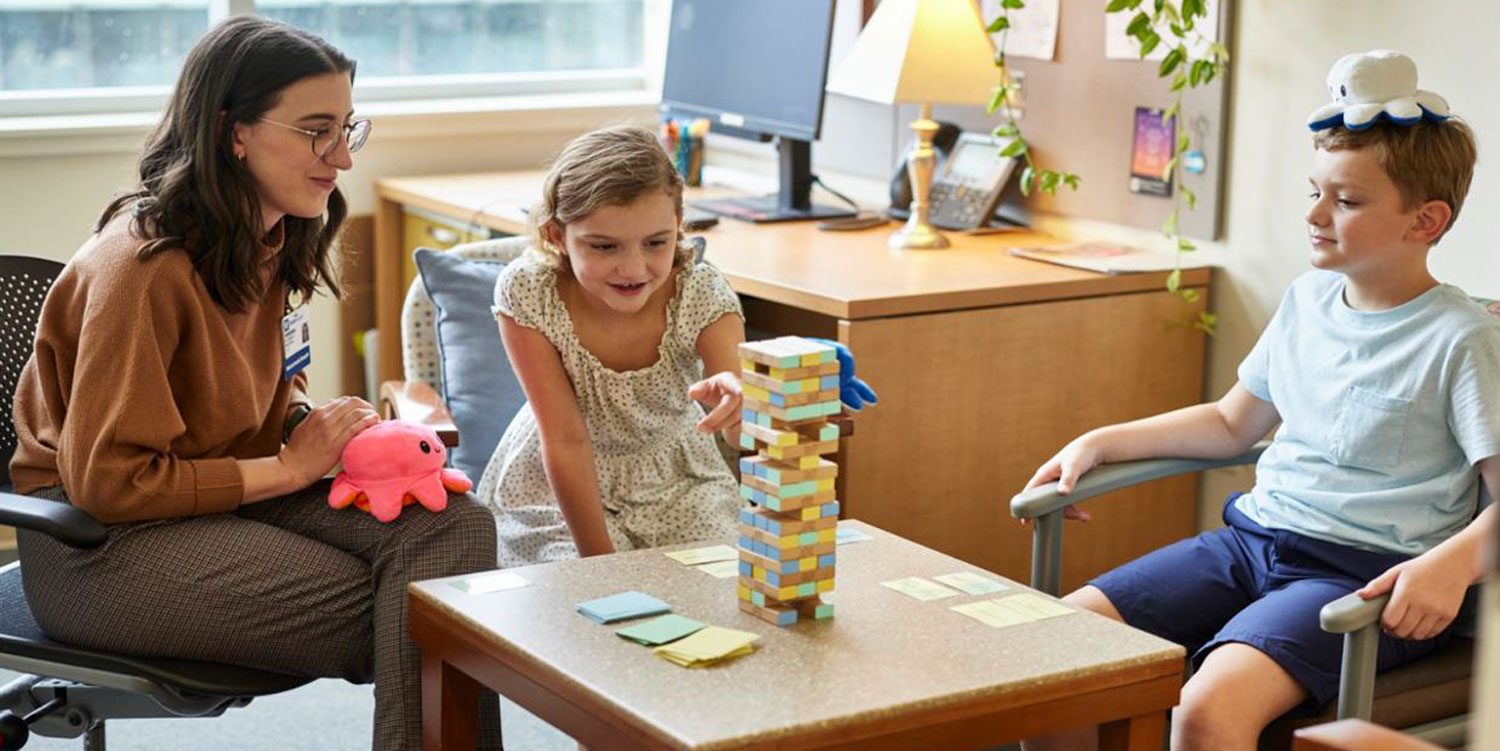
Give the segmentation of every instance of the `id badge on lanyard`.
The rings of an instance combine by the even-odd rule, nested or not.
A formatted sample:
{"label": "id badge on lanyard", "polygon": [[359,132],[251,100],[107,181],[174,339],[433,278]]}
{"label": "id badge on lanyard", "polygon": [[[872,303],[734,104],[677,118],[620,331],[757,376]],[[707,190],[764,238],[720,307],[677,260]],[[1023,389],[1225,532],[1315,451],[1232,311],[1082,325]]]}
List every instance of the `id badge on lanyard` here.
{"label": "id badge on lanyard", "polygon": [[289,292],[285,306],[285,313],[281,321],[283,338],[283,366],[282,379],[289,380],[309,365],[311,360],[308,306],[305,300],[299,300],[296,306],[292,306],[292,298]]}

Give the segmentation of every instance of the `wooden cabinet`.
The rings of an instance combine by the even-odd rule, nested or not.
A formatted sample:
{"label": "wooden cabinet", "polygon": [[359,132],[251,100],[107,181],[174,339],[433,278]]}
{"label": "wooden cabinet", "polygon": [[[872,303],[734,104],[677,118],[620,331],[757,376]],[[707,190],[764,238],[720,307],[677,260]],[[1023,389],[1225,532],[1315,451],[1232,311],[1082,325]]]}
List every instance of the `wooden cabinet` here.
{"label": "wooden cabinet", "polygon": [[[841,452],[840,498],[845,514],[1015,579],[1027,580],[1031,535],[1008,515],[1008,502],[1039,464],[1074,436],[1090,428],[1196,403],[1202,399],[1205,335],[1185,323],[1205,308],[1210,274],[1203,269],[1185,271],[1183,284],[1201,292],[1191,305],[1164,290],[1165,274],[1105,276],[1011,257],[1008,247],[1057,242],[1039,234],[952,236],[952,249],[895,253],[884,245],[890,228],[850,233],[820,233],[810,222],[758,226],[727,219],[706,233],[708,256],[743,297],[749,331],[766,335],[797,334],[836,338],[855,350],[859,374],[880,393],[880,403],[860,415]],[[384,341],[395,342],[404,287],[396,273],[411,247],[402,245],[405,218],[413,207],[442,216],[474,217],[473,223],[503,232],[518,233],[526,228],[520,206],[528,204],[542,176],[536,172],[391,179],[377,183],[377,316]],[[1093,504],[1094,522],[1067,526],[1064,587],[1194,532],[1196,479],[1187,477],[1153,483]],[[399,347],[382,348],[382,376],[399,375]]]}

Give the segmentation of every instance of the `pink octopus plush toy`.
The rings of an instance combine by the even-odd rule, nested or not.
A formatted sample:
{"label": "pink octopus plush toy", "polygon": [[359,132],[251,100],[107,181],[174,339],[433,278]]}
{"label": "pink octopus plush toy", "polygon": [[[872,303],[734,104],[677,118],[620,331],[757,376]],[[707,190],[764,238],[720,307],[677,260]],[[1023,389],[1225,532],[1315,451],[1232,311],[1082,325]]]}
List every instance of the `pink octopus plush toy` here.
{"label": "pink octopus plush toy", "polygon": [[446,508],[448,491],[465,492],[472,487],[471,481],[460,471],[444,467],[446,451],[436,432],[428,427],[404,421],[384,421],[364,430],[348,442],[342,455],[344,469],[335,477],[329,496],[330,507],[341,509],[352,504],[383,522],[393,521],[405,506],[418,503],[434,513]]}

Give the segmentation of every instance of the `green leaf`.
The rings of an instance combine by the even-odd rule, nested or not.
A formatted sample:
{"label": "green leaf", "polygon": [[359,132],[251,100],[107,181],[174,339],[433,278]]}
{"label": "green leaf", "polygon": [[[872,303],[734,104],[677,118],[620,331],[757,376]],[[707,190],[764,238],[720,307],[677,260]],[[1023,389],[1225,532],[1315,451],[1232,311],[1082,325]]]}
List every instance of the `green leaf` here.
{"label": "green leaf", "polygon": [[1054,195],[1057,187],[1060,175],[1054,171],[1046,170],[1041,173],[1040,188],[1043,192]]}
{"label": "green leaf", "polygon": [[1175,23],[1169,24],[1169,28],[1176,37],[1181,38],[1186,38],[1186,33],[1183,27]]}
{"label": "green leaf", "polygon": [[1196,194],[1185,187],[1182,187],[1181,189],[1186,200],[1190,211],[1196,209]]}
{"label": "green leaf", "polygon": [[1153,31],[1149,31],[1140,37],[1140,54],[1143,59],[1152,52],[1158,45],[1160,41],[1160,36]]}
{"label": "green leaf", "polygon": [[1174,78],[1169,90],[1173,92],[1179,91],[1187,85],[1187,77],[1183,74],[1180,71]]}
{"label": "green leaf", "polygon": [[1023,170],[1020,180],[1020,190],[1024,196],[1029,196],[1036,178],[1036,174],[1034,168],[1028,164]]}
{"label": "green leaf", "polygon": [[[1115,13],[1131,7],[1130,0],[1113,0],[1106,6],[1106,13]],[[1138,5],[1139,0],[1137,0]]]}
{"label": "green leaf", "polygon": [[1196,250],[1197,246],[1189,240],[1185,238],[1179,237],[1177,245],[1178,250],[1182,252],[1190,252]]}
{"label": "green leaf", "polygon": [[994,19],[987,28],[987,31],[992,34],[1002,31],[1010,27],[1010,23],[1007,17],[1002,15]]}
{"label": "green leaf", "polygon": [[1178,114],[1180,102],[1175,100],[1167,109],[1163,111],[1162,118],[1163,122],[1171,121]]}
{"label": "green leaf", "polygon": [[1183,53],[1180,46],[1168,52],[1166,56],[1161,62],[1159,66],[1159,77],[1165,78],[1173,72],[1181,63],[1183,59]]}
{"label": "green leaf", "polygon": [[1080,176],[1073,173],[1068,173],[1063,176],[1063,180],[1071,189],[1076,191],[1078,188],[1080,180]]}
{"label": "green leaf", "polygon": [[1182,274],[1180,269],[1174,269],[1168,276],[1166,282],[1166,289],[1170,292],[1176,292],[1180,287]]}
{"label": "green leaf", "polygon": [[1166,236],[1173,236],[1177,233],[1178,213],[1174,210],[1166,219],[1163,224],[1161,229],[1161,233]]}
{"label": "green leaf", "polygon": [[998,154],[1003,157],[1015,157],[1024,154],[1029,150],[1026,141],[1018,137],[1013,140],[1004,147]]}
{"label": "green leaf", "polygon": [[1182,152],[1188,150],[1191,145],[1191,140],[1187,133],[1183,132],[1178,133],[1177,152]]}
{"label": "green leaf", "polygon": [[1161,175],[1161,179],[1165,181],[1171,181],[1173,169],[1175,167],[1178,161],[1178,157],[1174,156],[1164,165]]}
{"label": "green leaf", "polygon": [[1210,51],[1217,60],[1222,61],[1229,61],[1229,53],[1226,46],[1219,42],[1212,42],[1210,45]]}
{"label": "green leaf", "polygon": [[1203,68],[1205,61],[1199,60],[1193,62],[1190,67],[1189,78],[1189,84],[1195,88],[1199,85],[1203,75]]}
{"label": "green leaf", "polygon": [[1145,30],[1150,30],[1150,18],[1143,12],[1138,12],[1126,28],[1126,34],[1130,36],[1136,36]]}
{"label": "green leaf", "polygon": [[1155,0],[1154,5],[1155,12],[1158,13],[1162,12],[1166,0]]}
{"label": "green leaf", "polygon": [[987,105],[987,114],[992,114],[1004,103],[1006,96],[1005,88],[997,86],[993,91],[991,98]]}
{"label": "green leaf", "polygon": [[1178,294],[1185,302],[1190,303],[1196,302],[1199,296],[1197,290],[1190,288],[1185,288],[1180,290]]}
{"label": "green leaf", "polygon": [[1204,311],[1199,313],[1198,320],[1194,325],[1195,327],[1210,335],[1214,335],[1216,329],[1217,315]]}
{"label": "green leaf", "polygon": [[1012,138],[1019,135],[1019,129],[1014,123],[1006,122],[997,126],[992,132],[992,136],[999,138]]}
{"label": "green leaf", "polygon": [[1023,0],[1002,0],[1001,7],[1008,9],[1021,9],[1025,7]]}

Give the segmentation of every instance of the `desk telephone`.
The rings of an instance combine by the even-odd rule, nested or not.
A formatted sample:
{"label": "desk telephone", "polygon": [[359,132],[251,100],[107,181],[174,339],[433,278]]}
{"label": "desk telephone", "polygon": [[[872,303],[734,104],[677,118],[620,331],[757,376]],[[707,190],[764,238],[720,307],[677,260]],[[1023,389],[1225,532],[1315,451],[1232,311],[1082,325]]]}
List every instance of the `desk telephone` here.
{"label": "desk telephone", "polygon": [[[929,218],[934,227],[951,230],[969,230],[986,226],[994,215],[1015,167],[1015,159],[998,156],[1001,145],[998,140],[985,134],[963,132],[952,123],[941,123],[933,139],[938,161],[929,195]],[[892,217],[903,218],[909,214],[911,188],[904,157],[890,183]]]}

